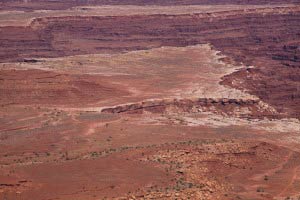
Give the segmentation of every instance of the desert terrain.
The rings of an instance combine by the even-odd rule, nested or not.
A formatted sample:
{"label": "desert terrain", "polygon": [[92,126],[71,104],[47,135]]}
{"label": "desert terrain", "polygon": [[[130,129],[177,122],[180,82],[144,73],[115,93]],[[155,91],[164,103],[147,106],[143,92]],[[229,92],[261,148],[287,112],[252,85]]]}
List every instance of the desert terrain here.
{"label": "desert terrain", "polygon": [[271,199],[280,200],[300,200],[300,0],[102,0],[11,0],[0,2],[0,200],[97,200],[108,199],[123,200],[132,199],[259,200]]}

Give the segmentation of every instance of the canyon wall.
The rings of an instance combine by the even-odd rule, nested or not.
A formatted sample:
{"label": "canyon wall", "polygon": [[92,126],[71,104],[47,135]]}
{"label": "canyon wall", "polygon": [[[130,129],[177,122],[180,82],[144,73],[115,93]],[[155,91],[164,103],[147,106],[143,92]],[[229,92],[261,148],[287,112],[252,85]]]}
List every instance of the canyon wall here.
{"label": "canyon wall", "polygon": [[148,5],[165,5],[163,6],[172,5],[216,5],[233,4],[246,5],[277,4],[291,4],[289,3],[300,4],[299,0],[125,0],[127,1],[121,0],[66,0],[62,1],[40,0],[12,0],[8,1],[4,1],[0,2],[0,10],[22,10],[26,11],[37,10],[62,10],[70,8],[77,6],[86,6],[109,5],[141,5],[139,6]]}
{"label": "canyon wall", "polygon": [[122,16],[112,17],[78,17],[42,18],[34,20],[30,27],[0,27],[0,56],[1,62],[23,62],[25,58],[52,57],[58,57],[72,55],[102,53],[115,53],[154,48],[165,46],[174,46],[178,47],[208,43],[228,57],[223,62],[234,63],[242,63],[248,66],[255,66],[255,68],[248,68],[224,77],[223,84],[242,89],[246,89],[252,94],[256,95],[264,101],[275,107],[278,111],[289,114],[294,117],[300,117],[300,73],[299,69],[300,53],[300,11],[298,6],[289,8],[257,9],[238,11],[201,14],[181,15]]}

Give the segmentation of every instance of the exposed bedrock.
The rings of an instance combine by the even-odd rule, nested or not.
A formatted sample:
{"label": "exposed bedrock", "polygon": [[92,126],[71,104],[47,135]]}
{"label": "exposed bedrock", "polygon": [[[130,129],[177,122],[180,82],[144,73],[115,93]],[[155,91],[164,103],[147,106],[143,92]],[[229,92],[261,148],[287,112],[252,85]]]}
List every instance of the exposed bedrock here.
{"label": "exposed bedrock", "polygon": [[0,1],[0,10],[21,10],[28,11],[40,9],[43,10],[62,10],[70,8],[77,6],[105,5],[206,5],[227,4],[239,4],[243,5],[256,4],[276,4],[299,3],[299,0],[125,0],[127,1],[121,0],[66,0],[62,1],[44,0],[11,0],[7,1]]}
{"label": "exposed bedrock", "polygon": [[244,70],[225,77],[222,83],[231,86],[246,89],[274,107],[279,111],[288,113],[290,116],[299,118],[300,114],[300,25],[300,7],[291,8],[257,9],[243,11],[225,12],[210,14],[178,15],[127,16],[109,17],[72,17],[36,19],[30,27],[4,27],[0,29],[0,56],[1,62],[18,61],[24,61],[24,59],[40,57],[57,57],[71,55],[98,53],[108,53],[121,52],[167,46],[185,46],[206,43],[210,43],[229,58],[223,61],[230,62],[242,62],[247,65],[252,65],[257,68]]}
{"label": "exposed bedrock", "polygon": [[228,54],[230,53],[238,60],[249,61],[253,60],[250,56],[266,57],[279,62],[287,61],[291,65],[295,65],[299,58],[296,54],[299,53],[297,46],[299,42],[300,29],[299,25],[300,15],[300,7],[294,7],[292,8],[256,9],[251,9],[247,11],[228,11],[210,14],[176,15],[125,16],[107,17],[52,17],[35,19],[29,27],[4,27],[0,28],[0,54],[1,62],[13,61],[21,61],[28,57],[58,57],[63,56],[96,53],[103,53],[120,52],[152,48],[164,46],[184,46],[193,45],[201,43],[211,43],[219,49]]}
{"label": "exposed bedrock", "polygon": [[129,104],[108,108],[101,109],[103,113],[121,113],[136,114],[145,112],[156,113],[170,113],[174,112],[179,113],[181,112],[192,113],[207,111],[222,114],[229,115],[233,115],[246,118],[279,118],[285,116],[280,116],[271,108],[258,100],[236,99],[231,99],[223,98],[219,99],[207,98],[200,98],[198,99],[174,99],[162,100],[146,101],[138,103]]}

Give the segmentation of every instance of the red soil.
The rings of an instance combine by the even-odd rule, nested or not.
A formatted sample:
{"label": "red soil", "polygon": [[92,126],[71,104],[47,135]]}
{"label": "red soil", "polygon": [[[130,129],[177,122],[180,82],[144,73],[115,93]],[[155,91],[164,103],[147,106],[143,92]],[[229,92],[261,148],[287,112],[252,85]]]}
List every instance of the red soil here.
{"label": "red soil", "polygon": [[86,107],[90,103],[109,99],[116,96],[128,95],[129,93],[118,86],[104,80],[101,76],[62,74],[47,71],[37,70],[1,70],[0,75],[0,104],[4,105],[9,104],[27,104],[35,105],[33,104],[46,105],[44,104],[53,105],[74,105],[81,106],[83,101]]}

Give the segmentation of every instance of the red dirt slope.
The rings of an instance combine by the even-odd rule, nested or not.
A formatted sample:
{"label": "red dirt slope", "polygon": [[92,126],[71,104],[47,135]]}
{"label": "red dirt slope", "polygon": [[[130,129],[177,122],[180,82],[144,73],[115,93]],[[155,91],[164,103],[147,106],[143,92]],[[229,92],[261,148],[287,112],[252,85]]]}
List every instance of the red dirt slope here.
{"label": "red dirt slope", "polygon": [[121,88],[106,81],[102,80],[101,76],[81,75],[60,74],[53,72],[37,70],[1,70],[0,75],[0,104],[4,105],[7,104],[36,104],[61,105],[81,105],[83,101],[85,104],[101,100],[105,100],[117,96],[128,95],[127,91],[120,89]]}

